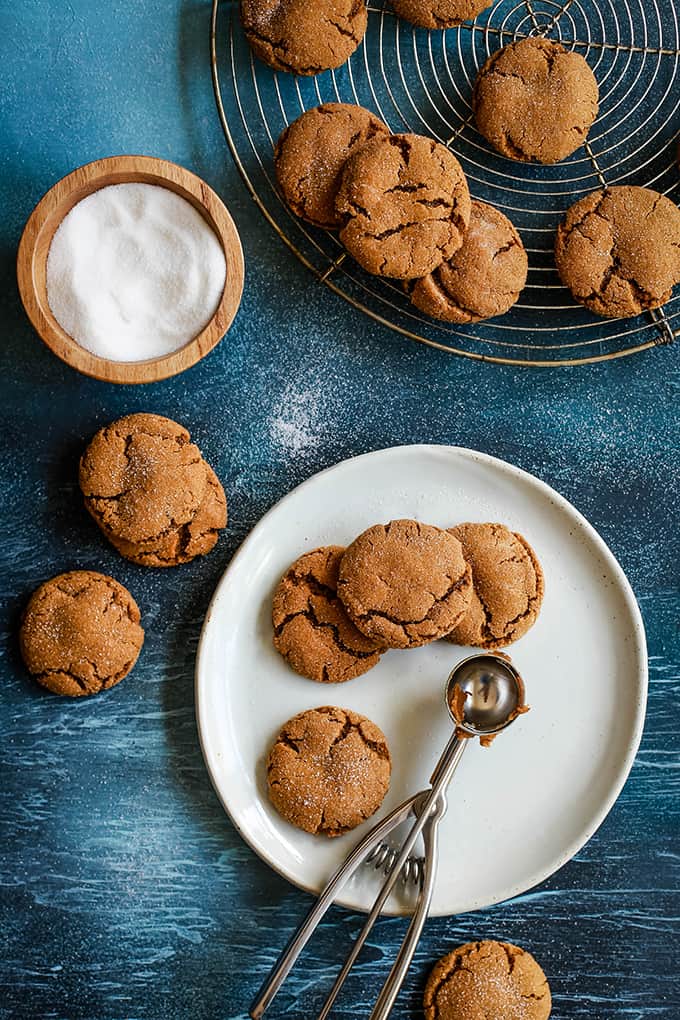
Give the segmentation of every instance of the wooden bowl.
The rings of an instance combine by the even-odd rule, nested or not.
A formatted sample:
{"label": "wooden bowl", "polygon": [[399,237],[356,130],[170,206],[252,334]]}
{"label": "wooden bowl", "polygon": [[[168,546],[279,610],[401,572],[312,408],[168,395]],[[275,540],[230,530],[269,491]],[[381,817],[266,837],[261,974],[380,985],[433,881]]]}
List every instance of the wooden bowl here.
{"label": "wooden bowl", "polygon": [[[244,283],[244,262],[239,236],[229,212],[214,191],[196,175],[173,163],[152,157],[129,155],[101,159],[78,168],[56,183],[40,201],[28,219],[18,248],[17,273],[20,295],[28,317],[41,338],[58,357],[82,373],[95,378],[116,383],[148,383],[170,377],[194,365],[216,345],[229,328],[239,306]],[[190,202],[213,229],[222,246],[226,262],[226,282],[218,307],[205,328],[182,348],[161,357],[135,362],[114,361],[91,354],[63,330],[52,313],[47,300],[46,271],[48,253],[53,236],[67,213],[83,198],[105,186],[132,182],[164,186]]]}

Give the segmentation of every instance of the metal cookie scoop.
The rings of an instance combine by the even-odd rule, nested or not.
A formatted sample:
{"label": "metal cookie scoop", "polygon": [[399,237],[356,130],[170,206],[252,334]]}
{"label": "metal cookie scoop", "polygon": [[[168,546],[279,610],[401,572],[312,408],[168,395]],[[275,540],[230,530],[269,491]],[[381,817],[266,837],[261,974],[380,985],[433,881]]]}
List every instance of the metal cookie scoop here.
{"label": "metal cookie scoop", "polygon": [[397,957],[371,1014],[371,1020],[384,1020],[388,1017],[406,975],[429,912],[436,874],[438,825],[447,808],[445,791],[472,736],[487,744],[525,710],[523,680],[508,658],[498,653],[486,653],[466,658],[452,670],[446,685],[446,704],[456,727],[433,772],[429,787],[406,800],[367,834],[329,881],[317,902],[284,951],[251,1007],[250,1016],[255,1020],[262,1016],[275,997],[304,947],[340,890],[392,830],[413,816],[415,821],[399,852],[386,880],[319,1014],[319,1020],[327,1017],[348,974],[408,860],[421,833],[425,848],[420,887],[413,916]]}

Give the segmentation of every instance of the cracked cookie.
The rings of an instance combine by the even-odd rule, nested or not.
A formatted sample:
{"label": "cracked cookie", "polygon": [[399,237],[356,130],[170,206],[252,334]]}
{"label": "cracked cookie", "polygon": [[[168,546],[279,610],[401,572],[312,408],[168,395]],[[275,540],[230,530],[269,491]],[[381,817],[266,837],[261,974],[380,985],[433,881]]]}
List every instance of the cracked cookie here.
{"label": "cracked cookie", "polygon": [[295,561],[283,577],[274,595],[272,613],[275,647],[297,673],[315,681],[334,683],[347,681],[364,673],[377,664],[385,647],[368,638],[357,629],[349,618],[337,594],[339,566],[345,548],[337,546],[328,546],[309,552]]}
{"label": "cracked cookie", "polygon": [[534,625],[540,611],[544,592],[544,576],[539,562],[529,543],[519,534],[498,523],[464,523],[449,530],[461,542],[464,556],[472,571],[472,592],[469,606],[464,616],[446,638],[453,643],[491,649],[503,647],[519,639]]}
{"label": "cracked cookie", "polygon": [[432,0],[425,4],[420,0],[391,0],[392,6],[398,16],[417,26],[432,29],[444,29],[456,26],[467,20],[471,20],[484,10],[491,6],[492,0]]}
{"label": "cracked cookie", "polygon": [[453,256],[444,262],[431,274],[410,284],[409,291],[412,304],[425,313],[437,319],[460,324],[474,322],[503,314],[516,302],[526,282],[528,267],[527,255],[520,237],[512,222],[497,209],[483,202],[472,201],[469,225],[461,246]]}
{"label": "cracked cookie", "polygon": [[575,152],[584,142],[598,112],[599,90],[594,74],[581,54],[568,51],[558,43],[540,38],[527,38],[511,44],[493,54],[482,67],[477,77],[473,93],[473,108],[478,130],[500,154],[516,160],[548,164],[558,162]]}
{"label": "cracked cookie", "polygon": [[367,12],[364,0],[293,0],[241,0],[240,10],[242,23],[248,43],[256,56],[272,68],[300,75],[314,75],[328,69],[336,68],[344,64],[361,43],[367,27]]}
{"label": "cracked cookie", "polygon": [[383,732],[363,715],[336,707],[322,707],[301,712],[283,726],[268,755],[267,774],[269,797],[276,810],[290,823],[307,832],[334,837],[349,831],[370,817],[380,806],[389,787],[391,768],[390,755]]}
{"label": "cracked cookie", "polygon": [[124,417],[101,429],[94,437],[81,458],[79,478],[87,509],[111,543],[127,558],[136,563],[149,566],[170,566],[189,561],[197,555],[206,553],[215,545],[219,530],[227,524],[226,499],[221,484],[182,426],[159,415],[141,413]]}
{"label": "cracked cookie", "polygon": [[429,975],[424,994],[425,1020],[548,1020],[551,1013],[551,992],[544,972],[531,954],[512,944],[494,941],[482,941],[462,945],[439,960]]}
{"label": "cracked cookie", "polygon": [[304,113],[286,128],[277,143],[274,155],[275,169],[278,183],[288,204],[296,215],[317,226],[336,230],[341,224],[335,205],[343,168],[350,155],[375,136],[389,134],[388,128],[369,111],[360,106],[341,103],[326,103]]}
{"label": "cracked cookie", "polygon": [[23,614],[20,632],[20,646],[23,659],[28,670],[40,684],[56,694],[72,696],[90,695],[113,686],[125,677],[135,664],[144,640],[138,606],[126,588],[110,577],[93,571],[79,570],[61,574],[44,583],[33,593]]}
{"label": "cracked cookie", "polygon": [[449,633],[468,610],[472,590],[471,573],[458,539],[443,529],[410,520],[397,520],[384,525],[375,525],[364,532],[348,547],[341,560],[338,584],[338,593],[351,619],[365,635],[389,647],[410,648],[429,643]]}
{"label": "cracked cookie", "polygon": [[680,211],[672,200],[648,188],[632,186],[618,186],[592,193],[571,206],[557,232],[555,248],[556,263],[560,277],[576,299],[598,315],[615,318],[629,317],[660,306],[670,298],[673,288],[680,280]]}
{"label": "cracked cookie", "polygon": [[457,159],[446,147],[429,138],[411,133],[377,137],[367,143],[346,162],[336,202],[336,209],[342,221],[340,239],[350,253],[363,268],[376,275],[401,279],[410,279],[426,276],[460,248],[470,217],[470,198],[467,182]]}
{"label": "cracked cookie", "polygon": [[159,536],[145,541],[131,542],[108,535],[109,540],[121,555],[137,565],[155,567],[173,566],[188,562],[198,556],[205,555],[215,546],[220,531],[227,524],[227,508],[224,490],[213,470],[204,461],[206,473],[206,489],[192,520],[175,528],[170,528]]}

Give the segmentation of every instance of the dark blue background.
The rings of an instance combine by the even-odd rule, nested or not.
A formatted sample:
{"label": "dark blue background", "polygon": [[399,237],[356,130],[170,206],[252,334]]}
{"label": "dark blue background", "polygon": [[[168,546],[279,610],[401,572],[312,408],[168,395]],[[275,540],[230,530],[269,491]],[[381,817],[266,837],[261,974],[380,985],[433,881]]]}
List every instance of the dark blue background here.
{"label": "dark blue background", "polygon": [[[673,346],[589,369],[515,370],[467,362],[415,345],[362,317],[314,282],[260,219],[231,164],[214,110],[209,80],[206,2],[6,1],[0,4],[0,358],[3,517],[0,844],[0,1016],[67,1020],[217,1018],[240,1017],[309,899],[270,872],[238,839],[211,789],[198,748],[193,705],[193,662],[201,621],[214,586],[236,546],[268,507],[312,472],[356,453],[404,442],[455,443],[485,450],[535,473],[570,498],[601,532],[627,571],[642,607],[650,648],[650,702],[643,744],[628,784],[604,826],[579,855],[542,888],[484,913],[430,921],[395,1016],[418,1016],[426,970],[442,952],[469,938],[498,937],[519,943],[534,952],[551,979],[556,1019],[677,1020],[680,1014],[677,944],[679,930],[678,669],[678,407],[680,375]],[[201,174],[226,200],[242,234],[248,271],[243,305],[230,335],[201,364],[174,380],[142,388],[114,387],[83,378],[61,364],[43,347],[24,317],[15,286],[14,257],[22,226],[33,205],[54,181],[79,164],[117,152],[141,152],[174,159]],[[209,558],[169,573],[132,567],[103,542],[82,507],[77,488],[77,456],[96,427],[134,409],[164,413],[186,424],[225,484],[230,502],[230,528]],[[15,637],[19,609],[39,580],[73,567],[103,569],[127,584],[142,607],[147,638],[138,666],[124,684],[103,696],[74,703],[47,695],[28,680],[19,662]],[[341,947],[357,929],[358,918],[339,910],[330,918],[276,1008],[290,1016],[312,1015]],[[400,919],[381,922],[337,1015],[363,1016],[404,928]]]}

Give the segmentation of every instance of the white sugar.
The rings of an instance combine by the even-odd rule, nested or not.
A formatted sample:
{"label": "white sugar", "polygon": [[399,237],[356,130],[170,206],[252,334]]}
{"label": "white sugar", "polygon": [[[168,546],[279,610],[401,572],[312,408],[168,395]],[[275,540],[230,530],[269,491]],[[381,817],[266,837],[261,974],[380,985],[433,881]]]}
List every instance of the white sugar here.
{"label": "white sugar", "polygon": [[299,390],[290,385],[286,389],[279,405],[274,412],[270,425],[270,439],[289,456],[298,456],[306,452],[315,445],[318,439],[318,433],[315,427],[319,403],[319,394],[310,389],[305,388]]}
{"label": "white sugar", "polygon": [[227,265],[220,242],[206,220],[188,201],[163,186],[129,183],[105,187],[84,198],[67,214],[54,235],[47,260],[47,293],[50,309],[63,329],[84,348],[98,356],[117,361],[133,362],[158,357],[180,349],[201,331],[212,318],[224,290]]}

